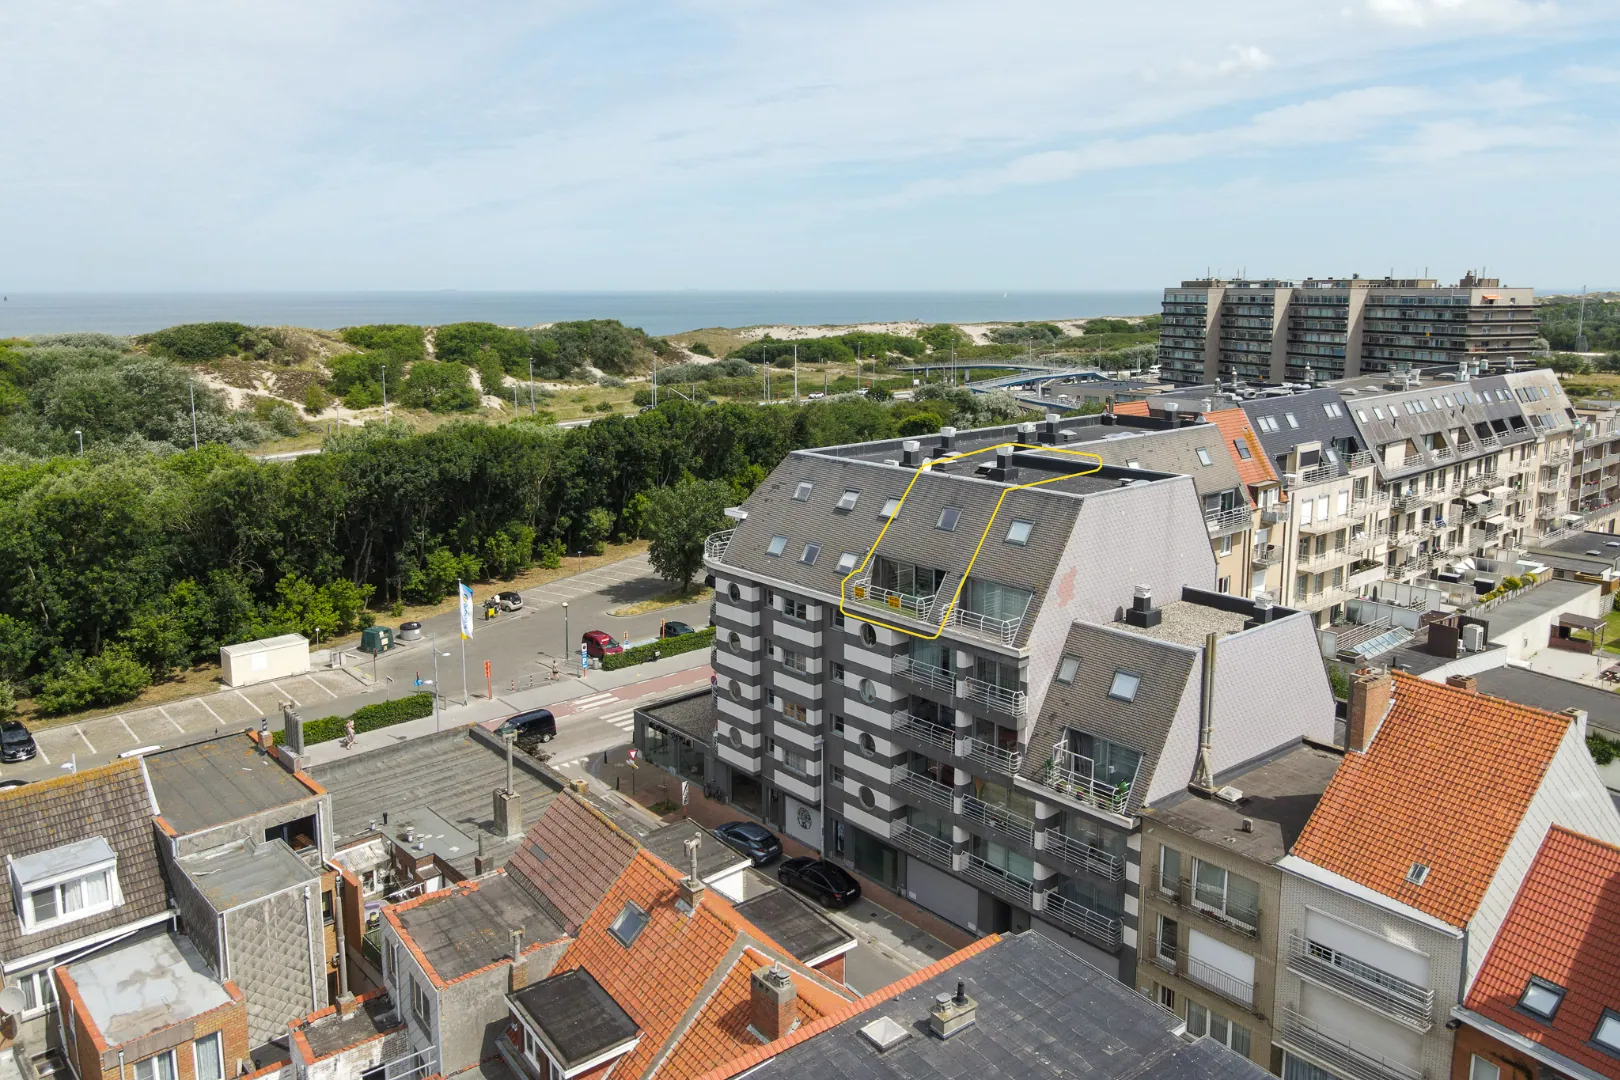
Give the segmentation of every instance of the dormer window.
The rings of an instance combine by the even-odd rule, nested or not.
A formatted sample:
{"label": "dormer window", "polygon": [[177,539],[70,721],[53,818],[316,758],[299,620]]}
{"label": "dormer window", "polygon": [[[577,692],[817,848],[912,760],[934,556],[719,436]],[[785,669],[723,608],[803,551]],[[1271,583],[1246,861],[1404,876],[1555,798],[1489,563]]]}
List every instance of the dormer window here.
{"label": "dormer window", "polygon": [[123,900],[116,873],[117,854],[103,837],[94,837],[18,858],[9,858],[15,904],[25,933],[33,933],[86,918],[119,906]]}

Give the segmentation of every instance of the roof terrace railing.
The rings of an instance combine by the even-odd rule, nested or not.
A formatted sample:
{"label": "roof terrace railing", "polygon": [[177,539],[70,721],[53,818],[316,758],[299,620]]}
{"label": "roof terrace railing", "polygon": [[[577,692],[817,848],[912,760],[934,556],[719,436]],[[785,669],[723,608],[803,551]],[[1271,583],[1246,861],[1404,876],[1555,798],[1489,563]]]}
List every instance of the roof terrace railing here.
{"label": "roof terrace railing", "polygon": [[1042,782],[1051,789],[1111,813],[1123,814],[1129,798],[1131,784],[1127,780],[1112,784],[1095,779],[1095,762],[1068,749],[1064,742],[1054,744],[1052,757],[1044,773]]}
{"label": "roof terrace railing", "polygon": [[736,532],[735,528],[712,533],[706,538],[704,552],[705,558],[717,562],[722,560],[731,540]]}

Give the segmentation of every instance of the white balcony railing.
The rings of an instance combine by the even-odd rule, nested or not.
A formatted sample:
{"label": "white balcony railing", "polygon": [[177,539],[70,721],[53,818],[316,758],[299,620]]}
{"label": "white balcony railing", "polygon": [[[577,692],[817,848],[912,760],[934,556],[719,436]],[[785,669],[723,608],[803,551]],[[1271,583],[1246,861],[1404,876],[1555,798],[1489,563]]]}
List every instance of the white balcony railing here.
{"label": "white balcony railing", "polygon": [[965,796],[962,801],[961,815],[966,819],[1015,837],[1026,844],[1033,844],[1034,821],[1007,808],[985,802],[973,796]]}
{"label": "white balcony railing", "polygon": [[1050,853],[1059,859],[1110,880],[1118,881],[1124,876],[1124,859],[1053,829],[1048,829],[1042,836],[1042,850]]}
{"label": "white balcony railing", "polygon": [[913,854],[919,855],[936,863],[954,869],[952,843],[934,834],[925,832],[905,822],[896,822],[891,835],[895,843]]}
{"label": "white balcony railing", "polygon": [[972,761],[1005,775],[1012,775],[1016,773],[1021,763],[1021,753],[1015,749],[1006,749],[975,738],[968,740],[966,756]]}
{"label": "white balcony railing", "polygon": [[999,892],[1029,908],[1033,903],[1033,883],[1027,879],[989,863],[975,855],[968,854],[965,876],[991,888],[992,892]]}
{"label": "white balcony railing", "polygon": [[1027,695],[1024,691],[1011,689],[970,677],[964,680],[967,685],[966,697],[970,700],[1008,716],[1021,720],[1025,718],[1027,711]]}
{"label": "white balcony railing", "polygon": [[1296,932],[1290,935],[1287,956],[1288,968],[1302,978],[1340,993],[1419,1032],[1427,1032],[1432,1028],[1434,990],[1417,985],[1358,959],[1306,939]]}
{"label": "white balcony railing", "polygon": [[1252,1005],[1254,1000],[1254,985],[1188,954],[1185,973],[1188,979],[1230,1000],[1247,1007]]}
{"label": "white balcony railing", "polygon": [[955,755],[955,734],[952,728],[931,722],[902,709],[893,711],[891,718],[892,726],[895,732],[932,747],[946,754]]}
{"label": "white balcony railing", "polygon": [[722,560],[735,532],[735,528],[712,533],[706,538],[704,553],[706,559],[717,562]]}
{"label": "white balcony railing", "polygon": [[955,679],[953,674],[948,670],[916,660],[909,656],[902,655],[894,658],[893,669],[895,674],[950,695],[955,692]]}
{"label": "white balcony railing", "polygon": [[1078,800],[1115,814],[1123,814],[1129,798],[1131,784],[1127,782],[1111,784],[1095,779],[1095,768],[1092,760],[1069,750],[1064,742],[1054,745],[1052,759],[1043,777],[1043,783],[1054,790]]}
{"label": "white balcony railing", "polygon": [[1121,924],[1119,920],[1105,915],[1054,891],[1045,893],[1044,915],[1051,921],[1066,929],[1079,934],[1110,950],[1119,948],[1122,938]]}
{"label": "white balcony railing", "polygon": [[930,805],[953,809],[954,797],[954,789],[924,774],[913,771],[906,765],[895,766],[891,773],[891,779],[895,786]]}
{"label": "white balcony railing", "polygon": [[1010,619],[997,619],[984,614],[957,607],[952,610],[949,621],[950,624],[966,631],[986,636],[1003,644],[1012,645],[1016,639],[1022,623],[1022,616]]}
{"label": "white balcony railing", "polygon": [[1213,535],[1242,530],[1252,524],[1252,511],[1245,506],[1226,510],[1216,510],[1206,511],[1205,518],[1209,530]]}
{"label": "white balcony railing", "polygon": [[938,594],[911,594],[872,585],[868,576],[851,580],[848,585],[850,597],[857,603],[886,610],[894,614],[905,615],[927,623],[930,619]]}
{"label": "white balcony railing", "polygon": [[1280,1034],[1284,1047],[1304,1056],[1320,1062],[1348,1080],[1425,1080],[1425,1073],[1369,1052],[1346,1037],[1310,1021],[1290,1006],[1284,1006]]}

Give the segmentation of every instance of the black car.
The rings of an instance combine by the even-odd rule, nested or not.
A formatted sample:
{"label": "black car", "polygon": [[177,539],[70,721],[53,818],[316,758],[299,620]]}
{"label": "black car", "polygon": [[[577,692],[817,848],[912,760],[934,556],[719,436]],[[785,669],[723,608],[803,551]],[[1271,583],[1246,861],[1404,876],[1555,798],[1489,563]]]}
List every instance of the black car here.
{"label": "black car", "polygon": [[692,626],[683,622],[671,620],[664,623],[661,637],[670,638],[691,634],[696,632]]}
{"label": "black car", "polygon": [[782,855],[781,841],[762,825],[749,821],[734,821],[719,825],[713,831],[722,843],[749,857],[756,867],[764,867]]}
{"label": "black car", "polygon": [[496,730],[497,735],[515,734],[518,742],[538,743],[548,741],[556,736],[557,729],[554,715],[549,709],[537,709],[518,713],[506,719]]}
{"label": "black car", "polygon": [[860,885],[847,871],[833,863],[808,857],[796,857],[784,861],[779,868],[778,877],[783,885],[813,897],[826,907],[845,907],[859,899],[861,892]]}
{"label": "black car", "polygon": [[37,753],[37,747],[31,733],[22,723],[15,721],[6,721],[0,724],[0,761],[9,762],[21,762],[34,758]]}

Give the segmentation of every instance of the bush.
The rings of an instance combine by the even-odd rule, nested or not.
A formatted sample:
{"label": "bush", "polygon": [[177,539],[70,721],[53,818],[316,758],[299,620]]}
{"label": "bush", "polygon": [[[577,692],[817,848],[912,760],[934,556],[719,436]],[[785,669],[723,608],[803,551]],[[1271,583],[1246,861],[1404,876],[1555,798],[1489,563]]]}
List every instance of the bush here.
{"label": "bush", "polygon": [[626,384],[624,379],[613,375],[603,375],[598,381],[599,385],[605,388],[623,388]]}
{"label": "bush", "polygon": [[[434,709],[432,692],[420,692],[406,697],[365,706],[351,714],[357,734],[379,729],[432,715]],[[302,723],[305,745],[331,741],[345,735],[345,718],[340,716],[329,716]],[[276,745],[284,744],[284,730],[273,730],[273,739]]]}
{"label": "bush", "polygon": [[1586,744],[1595,763],[1599,765],[1607,765],[1614,761],[1616,757],[1620,752],[1620,742],[1609,739],[1598,733],[1589,731],[1586,737]]}
{"label": "bush", "polygon": [[424,329],[419,326],[396,324],[375,324],[342,329],[339,334],[343,341],[365,351],[386,351],[394,354],[406,361],[416,361],[426,357]]}
{"label": "bush", "polygon": [[70,660],[46,678],[35,700],[40,710],[49,715],[58,715],[131,700],[151,684],[150,670],[123,644],[114,644],[95,657]]}
{"label": "bush", "polygon": [[922,412],[907,417],[898,425],[897,434],[903,437],[909,437],[930,434],[938,431],[943,424],[942,419],[936,414],[929,412]]}
{"label": "bush", "polygon": [[303,399],[303,406],[306,412],[312,416],[318,415],[331,406],[332,396],[320,384],[312,384],[307,390]]}
{"label": "bush", "polygon": [[615,670],[653,660],[655,651],[661,658],[709,647],[714,640],[715,628],[710,627],[693,633],[665,639],[627,649],[623,653],[604,657],[601,662],[602,670]]}
{"label": "bush", "polygon": [[467,368],[459,364],[422,360],[414,363],[400,391],[399,401],[406,406],[436,412],[466,411],[476,409],[480,402],[479,393],[472,387]]}
{"label": "bush", "polygon": [[612,529],[613,517],[609,511],[598,507],[588,510],[578,528],[576,536],[577,550],[589,555],[602,555],[605,550],[605,543]]}
{"label": "bush", "polygon": [[146,345],[155,354],[190,363],[204,362],[219,359],[241,351],[242,343],[253,335],[251,328],[236,322],[212,322],[180,325],[141,336],[135,340]]}
{"label": "bush", "polygon": [[702,342],[696,342],[688,347],[689,351],[694,354],[712,358],[716,356],[713,350],[708,344]]}
{"label": "bush", "polygon": [[917,338],[935,352],[947,352],[953,348],[960,348],[970,344],[971,340],[966,334],[953,325],[945,324],[938,324],[917,332]]}

